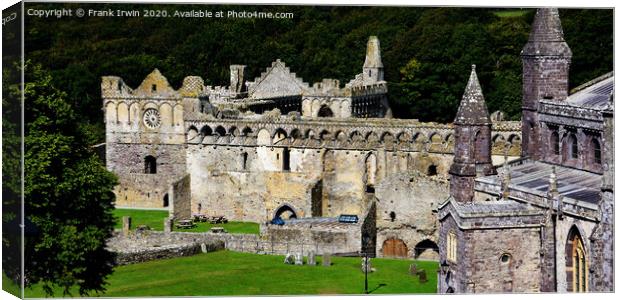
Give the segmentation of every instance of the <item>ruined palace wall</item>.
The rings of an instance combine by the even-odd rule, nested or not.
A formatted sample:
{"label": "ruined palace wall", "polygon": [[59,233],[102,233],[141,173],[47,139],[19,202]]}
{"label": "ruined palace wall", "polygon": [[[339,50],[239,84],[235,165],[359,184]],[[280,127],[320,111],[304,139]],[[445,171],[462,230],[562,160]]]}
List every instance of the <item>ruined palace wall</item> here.
{"label": "ruined palace wall", "polygon": [[[444,176],[429,177],[415,171],[390,175],[383,180],[377,188],[375,195],[377,199],[377,256],[384,257],[383,248],[384,242],[389,239],[400,239],[405,243],[408,249],[408,257],[416,257],[415,246],[426,239],[438,244],[438,232],[439,224],[437,219],[436,210],[438,204],[449,197],[449,185],[447,180]],[[418,254],[428,259],[438,259],[438,253],[427,250]]]}

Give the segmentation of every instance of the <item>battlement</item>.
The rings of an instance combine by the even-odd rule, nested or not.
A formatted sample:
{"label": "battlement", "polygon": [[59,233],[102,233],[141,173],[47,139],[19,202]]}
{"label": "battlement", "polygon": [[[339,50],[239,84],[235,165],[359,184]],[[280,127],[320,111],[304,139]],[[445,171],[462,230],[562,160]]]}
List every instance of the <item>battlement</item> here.
{"label": "battlement", "polygon": [[140,85],[137,88],[133,89],[126,84],[121,77],[115,76],[103,76],[101,83],[101,94],[103,99],[142,99],[147,98],[153,100],[162,99],[179,99],[183,97],[198,97],[206,94],[206,90],[203,79],[198,76],[188,76],[184,78],[182,87],[176,90],[171,86],[166,77],[162,75],[158,69],[154,69],[151,73],[147,75]]}

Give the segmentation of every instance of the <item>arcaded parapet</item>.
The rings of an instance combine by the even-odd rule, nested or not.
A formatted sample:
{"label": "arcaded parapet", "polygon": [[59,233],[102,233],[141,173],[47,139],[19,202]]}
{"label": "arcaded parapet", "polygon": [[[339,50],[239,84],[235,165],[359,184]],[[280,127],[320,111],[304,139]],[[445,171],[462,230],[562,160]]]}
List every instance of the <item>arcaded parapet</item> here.
{"label": "arcaded parapet", "polygon": [[437,220],[436,209],[449,195],[449,186],[447,177],[429,177],[422,173],[409,171],[392,174],[384,178],[377,186],[375,195],[377,199],[377,257],[409,257],[419,259],[429,259],[438,260],[439,256],[437,245],[439,236],[438,232],[439,224]]}

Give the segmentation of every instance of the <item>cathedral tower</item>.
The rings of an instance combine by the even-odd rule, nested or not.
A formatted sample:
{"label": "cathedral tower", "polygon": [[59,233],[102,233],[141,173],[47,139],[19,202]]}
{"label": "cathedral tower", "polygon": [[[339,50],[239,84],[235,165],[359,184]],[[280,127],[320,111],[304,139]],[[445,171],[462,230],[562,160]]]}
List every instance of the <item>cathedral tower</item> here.
{"label": "cathedral tower", "polygon": [[565,41],[557,8],[539,8],[536,13],[529,38],[521,53],[523,68],[522,131],[522,155],[537,159],[541,156],[540,151],[541,143],[540,138],[541,130],[538,118],[538,104],[540,100],[564,101],[568,95],[568,84],[569,70],[572,54],[570,49]]}
{"label": "cathedral tower", "polygon": [[450,193],[458,202],[472,202],[474,197],[474,179],[478,176],[484,176],[494,174],[495,170],[492,165],[491,160],[491,123],[483,95],[475,69],[475,65],[472,65],[472,71],[454,122],[455,138],[454,160],[449,172],[451,174],[450,187]]}

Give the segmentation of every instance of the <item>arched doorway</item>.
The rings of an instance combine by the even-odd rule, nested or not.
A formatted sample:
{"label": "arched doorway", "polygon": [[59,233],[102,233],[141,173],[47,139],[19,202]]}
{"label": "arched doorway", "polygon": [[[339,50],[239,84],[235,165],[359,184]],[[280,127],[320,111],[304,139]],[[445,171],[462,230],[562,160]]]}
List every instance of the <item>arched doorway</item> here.
{"label": "arched doorway", "polygon": [[382,249],[383,256],[388,257],[395,257],[404,258],[408,256],[408,246],[400,239],[392,238],[384,241]]}
{"label": "arched doorway", "polygon": [[588,262],[584,244],[578,229],[574,225],[569,232],[565,250],[566,271],[567,279],[567,290],[574,292],[588,292]]}
{"label": "arched doorway", "polygon": [[163,198],[163,207],[168,207],[169,205],[169,197],[167,193],[166,193]]}
{"label": "arched doorway", "polygon": [[416,259],[435,260],[439,260],[439,249],[436,243],[428,239],[427,239],[420,242],[415,246],[414,251],[414,258]]}
{"label": "arched doorway", "polygon": [[322,105],[319,110],[318,113],[318,117],[333,117],[334,115],[332,110],[326,105]]}
{"label": "arched doorway", "polygon": [[274,215],[274,219],[279,218],[280,218],[284,220],[289,219],[293,219],[298,218],[294,209],[288,205],[281,205],[276,211]]}

